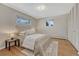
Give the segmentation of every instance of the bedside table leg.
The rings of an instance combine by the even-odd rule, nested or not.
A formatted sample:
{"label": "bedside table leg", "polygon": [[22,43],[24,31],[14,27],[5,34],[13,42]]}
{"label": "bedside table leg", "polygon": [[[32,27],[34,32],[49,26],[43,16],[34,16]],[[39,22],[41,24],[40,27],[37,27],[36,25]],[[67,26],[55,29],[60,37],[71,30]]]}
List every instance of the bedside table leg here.
{"label": "bedside table leg", "polygon": [[18,40],[18,48],[20,45],[20,40]]}
{"label": "bedside table leg", "polygon": [[15,46],[17,46],[16,40],[15,42]]}
{"label": "bedside table leg", "polygon": [[10,41],[9,43],[9,51],[10,49]]}
{"label": "bedside table leg", "polygon": [[5,41],[5,48],[7,48],[7,41]]}

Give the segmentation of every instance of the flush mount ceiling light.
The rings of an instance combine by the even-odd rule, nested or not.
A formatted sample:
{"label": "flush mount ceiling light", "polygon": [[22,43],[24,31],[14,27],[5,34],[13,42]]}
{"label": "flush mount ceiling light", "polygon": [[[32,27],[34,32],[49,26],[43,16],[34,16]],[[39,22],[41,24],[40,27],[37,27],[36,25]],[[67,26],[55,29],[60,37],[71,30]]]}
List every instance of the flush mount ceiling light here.
{"label": "flush mount ceiling light", "polygon": [[40,5],[35,8],[39,11],[44,11],[46,8],[46,6],[44,5]]}

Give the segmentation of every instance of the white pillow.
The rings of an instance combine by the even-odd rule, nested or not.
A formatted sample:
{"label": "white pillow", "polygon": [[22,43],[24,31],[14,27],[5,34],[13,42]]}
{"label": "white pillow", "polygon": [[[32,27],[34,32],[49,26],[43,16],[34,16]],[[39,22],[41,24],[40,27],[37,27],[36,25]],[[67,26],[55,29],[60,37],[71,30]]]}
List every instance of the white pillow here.
{"label": "white pillow", "polygon": [[34,34],[36,32],[34,28],[32,28],[27,30],[26,30],[25,34],[28,35]]}

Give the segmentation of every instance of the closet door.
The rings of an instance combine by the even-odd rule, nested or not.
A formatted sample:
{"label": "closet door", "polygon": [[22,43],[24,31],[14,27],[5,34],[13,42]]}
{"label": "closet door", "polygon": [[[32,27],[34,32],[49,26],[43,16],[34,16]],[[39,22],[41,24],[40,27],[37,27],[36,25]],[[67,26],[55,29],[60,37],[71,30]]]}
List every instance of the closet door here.
{"label": "closet door", "polygon": [[75,30],[74,25],[74,9],[73,7],[70,13],[70,19],[68,21],[68,38],[71,43],[75,45],[74,34],[75,33],[74,28]]}
{"label": "closet door", "polygon": [[71,11],[70,12],[68,22],[68,40],[73,44],[75,48],[79,51],[79,4],[75,4]]}
{"label": "closet door", "polygon": [[76,47],[79,52],[79,4],[76,4],[76,16],[77,16],[75,25],[76,29],[75,28],[76,32],[75,34],[76,36]]}
{"label": "closet door", "polygon": [[76,45],[77,41],[77,36],[76,32],[77,26],[76,27],[77,23],[77,5],[75,5],[73,9],[73,18],[72,23],[73,21],[72,30],[73,28],[72,34],[73,32],[72,37],[73,43],[77,49]]}
{"label": "closet door", "polygon": [[77,47],[77,42],[78,44],[77,40],[77,36],[76,38],[77,35],[76,32],[77,34],[76,28],[77,28],[76,24],[77,26],[77,7],[76,6],[78,5],[74,5],[74,6],[70,12],[69,16],[68,25],[68,39],[75,47],[75,48],[79,49]]}

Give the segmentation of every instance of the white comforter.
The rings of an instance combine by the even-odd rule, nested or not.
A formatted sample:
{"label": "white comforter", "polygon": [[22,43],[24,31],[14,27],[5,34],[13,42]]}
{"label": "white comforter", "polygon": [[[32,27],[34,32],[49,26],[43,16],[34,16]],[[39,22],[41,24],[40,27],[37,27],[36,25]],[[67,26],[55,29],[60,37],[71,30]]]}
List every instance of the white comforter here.
{"label": "white comforter", "polygon": [[22,46],[29,49],[34,50],[34,45],[36,40],[41,39],[44,37],[46,37],[46,35],[44,34],[34,34],[26,36],[23,42]]}

